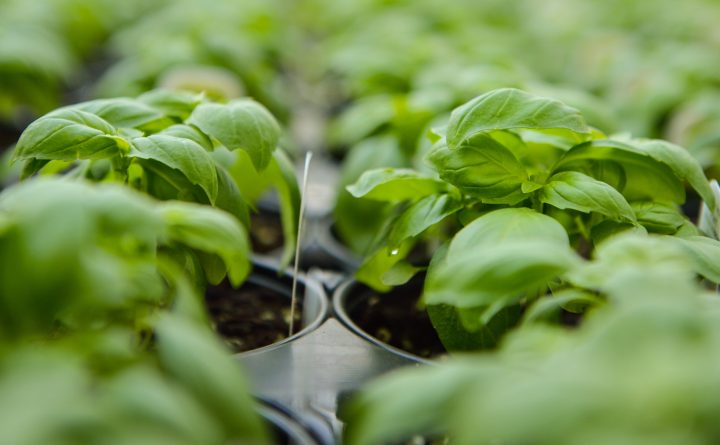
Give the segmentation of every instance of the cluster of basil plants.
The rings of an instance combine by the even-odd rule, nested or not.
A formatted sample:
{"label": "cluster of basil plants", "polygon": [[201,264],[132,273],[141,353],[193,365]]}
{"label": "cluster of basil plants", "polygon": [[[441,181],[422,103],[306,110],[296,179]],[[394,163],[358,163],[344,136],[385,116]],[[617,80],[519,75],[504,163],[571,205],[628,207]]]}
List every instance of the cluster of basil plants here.
{"label": "cluster of basil plants", "polygon": [[[228,212],[247,228],[250,224],[249,214],[264,191],[271,186],[278,191],[286,242],[283,264],[287,264],[294,250],[297,222],[299,194],[292,164],[282,150],[276,150],[281,134],[278,122],[262,105],[250,99],[239,99],[226,103],[215,103],[201,94],[155,90],[135,98],[100,99],[64,107],[47,114],[31,124],[21,136],[14,151],[13,160],[23,164],[22,177],[62,173],[64,177],[103,182],[120,182],[162,200],[180,200],[213,206]],[[213,261],[202,262],[209,282],[216,284],[225,275],[225,270]]]}
{"label": "cluster of basil plants", "polygon": [[[494,346],[505,332],[533,315],[536,306],[546,312],[548,304],[579,312],[599,304],[595,280],[576,276],[572,273],[605,240],[625,231],[670,237],[687,251],[701,276],[716,283],[720,277],[716,261],[720,248],[713,224],[706,224],[704,233],[683,214],[680,206],[686,199],[685,183],[713,210],[716,199],[699,163],[683,148],[661,140],[634,139],[623,135],[610,137],[588,126],[578,111],[557,101],[508,88],[488,92],[455,109],[444,127],[438,128],[430,136],[435,142],[426,157],[430,170],[425,173],[410,169],[381,168],[365,172],[348,190],[355,196],[391,203],[394,211],[387,218],[373,250],[356,272],[357,279],[382,292],[404,283],[420,271],[426,272],[422,301],[446,347],[451,350],[470,350]],[[424,258],[413,263],[405,259],[418,243],[431,247]]]}
{"label": "cluster of basil plants", "polygon": [[352,445],[399,442],[420,435],[442,442],[464,444],[554,444],[621,443],[712,444],[720,437],[715,419],[719,412],[720,378],[709,370],[718,368],[717,348],[720,335],[717,296],[697,285],[696,266],[682,246],[671,238],[624,232],[598,245],[594,259],[573,272],[577,275],[594,276],[595,287],[609,303],[594,309],[592,315],[575,331],[563,329],[534,309],[527,325],[509,335],[496,352],[455,357],[432,366],[398,371],[373,382],[342,413],[349,426],[345,442]]}
{"label": "cluster of basil plants", "polygon": [[[0,301],[2,317],[0,391],[13,401],[16,415],[6,416],[8,438],[14,443],[101,443],[105,439],[161,443],[220,444],[235,441],[266,443],[269,437],[258,417],[241,372],[213,332],[204,301],[205,287],[227,279],[235,288],[243,283],[250,272],[249,215],[261,193],[271,186],[277,190],[285,224],[288,262],[295,242],[299,195],[292,165],[278,147],[281,126],[263,106],[247,98],[219,104],[197,94],[157,90],[137,97],[89,101],[55,110],[36,120],[23,132],[13,152],[13,160],[22,166],[22,182],[0,193]],[[38,411],[35,401],[49,392],[53,401]],[[18,416],[32,420],[42,427],[29,430]]]}
{"label": "cluster of basil plants", "polygon": [[[720,432],[712,419],[719,414],[720,380],[707,370],[716,368],[720,321],[715,286],[720,281],[717,203],[720,187],[706,179],[700,165],[684,148],[659,140],[633,139],[625,135],[608,136],[586,125],[580,112],[557,101],[512,89],[491,91],[454,110],[445,126],[433,130],[427,172],[387,168],[366,172],[349,190],[353,195],[390,202],[395,214],[386,220],[375,250],[358,270],[358,278],[381,292],[402,284],[421,271],[427,275],[421,300],[448,351],[485,351],[473,354],[458,354],[426,368],[401,370],[370,384],[340,414],[348,424],[345,439],[350,444],[394,443],[422,436],[446,443],[541,444],[629,443],[708,444],[717,442]],[[704,201],[697,226],[681,212],[687,187]],[[418,264],[406,258],[416,244],[439,247]],[[580,313],[581,325],[568,330],[561,313]]]}
{"label": "cluster of basil plants", "polygon": [[0,390],[6,411],[2,421],[4,439],[17,444],[57,443],[62,444],[133,443],[142,442],[191,444],[226,443],[231,440],[266,443],[267,435],[245,386],[242,373],[210,329],[202,294],[196,286],[204,277],[186,266],[195,258],[223,266],[234,283],[243,281],[250,267],[245,228],[233,216],[211,207],[175,201],[159,202],[119,184],[95,184],[63,178],[36,178],[7,189],[0,196]]}

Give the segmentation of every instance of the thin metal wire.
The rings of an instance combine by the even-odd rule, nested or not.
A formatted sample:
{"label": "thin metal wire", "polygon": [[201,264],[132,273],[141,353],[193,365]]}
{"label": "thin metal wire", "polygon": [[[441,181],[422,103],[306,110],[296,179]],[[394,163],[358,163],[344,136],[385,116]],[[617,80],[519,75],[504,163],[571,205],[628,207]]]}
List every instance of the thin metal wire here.
{"label": "thin metal wire", "polygon": [[296,241],[296,245],[291,300],[291,304],[289,328],[289,336],[292,336],[294,332],[294,320],[297,302],[297,282],[299,270],[299,265],[301,245],[301,239],[304,220],[305,202],[309,169],[312,156],[312,152],[308,152],[306,153],[303,177],[302,188],[300,202],[300,207],[298,221],[298,227]]}

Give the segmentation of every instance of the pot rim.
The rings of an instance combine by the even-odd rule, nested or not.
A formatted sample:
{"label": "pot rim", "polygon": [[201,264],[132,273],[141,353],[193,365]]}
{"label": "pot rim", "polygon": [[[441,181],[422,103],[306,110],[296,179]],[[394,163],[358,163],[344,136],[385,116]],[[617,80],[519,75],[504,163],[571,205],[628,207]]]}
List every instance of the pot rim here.
{"label": "pot rim", "polygon": [[[279,348],[308,334],[316,329],[328,318],[330,311],[330,307],[326,293],[321,283],[301,273],[298,279],[299,289],[305,288],[306,292],[304,294],[305,298],[314,298],[319,300],[319,306],[318,313],[311,322],[292,335],[274,343],[254,349],[246,351],[234,353],[233,356],[240,358],[267,352]],[[292,282],[293,273],[289,270],[284,270],[281,275],[277,273],[279,269],[276,263],[264,258],[253,257],[253,270],[250,275],[259,275],[260,272],[276,274],[274,278],[281,282],[286,281]]]}
{"label": "pot rim", "polygon": [[278,407],[278,402],[260,399],[259,404],[256,409],[258,413],[266,422],[284,433],[294,444],[301,445],[318,445],[319,443],[313,436],[301,423],[296,420],[297,415],[288,407],[284,405]]}
{"label": "pot rim", "polygon": [[341,283],[336,289],[333,294],[332,301],[332,308],[334,316],[347,328],[356,335],[364,340],[389,352],[411,361],[422,364],[434,364],[435,362],[396,347],[382,341],[371,335],[354,322],[346,309],[351,290],[363,285],[355,279],[351,278]]}

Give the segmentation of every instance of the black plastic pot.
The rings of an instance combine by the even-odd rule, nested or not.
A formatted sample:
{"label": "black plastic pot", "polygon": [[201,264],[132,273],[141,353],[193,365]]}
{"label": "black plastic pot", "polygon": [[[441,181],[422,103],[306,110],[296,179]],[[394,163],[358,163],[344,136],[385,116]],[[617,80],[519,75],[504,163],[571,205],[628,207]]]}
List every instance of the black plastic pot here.
{"label": "black plastic pot", "polygon": [[[302,323],[294,334],[280,341],[258,348],[236,354],[243,357],[258,356],[281,347],[306,335],[319,327],[328,316],[330,311],[328,297],[322,285],[314,279],[303,276],[298,277],[297,288],[298,301],[296,309],[301,316]],[[253,271],[246,282],[271,290],[274,293],[287,299],[287,305],[291,300],[293,275],[288,271],[280,272],[276,264],[266,259],[254,258],[253,263]]]}
{"label": "black plastic pot", "polygon": [[[340,442],[343,426],[337,415],[338,406],[351,395],[370,381],[396,368],[407,366],[418,366],[429,361],[389,346],[373,339],[356,327],[352,327],[348,316],[328,317],[329,302],[324,299],[326,294],[320,282],[313,278],[313,273],[299,277],[299,294],[304,295],[303,312],[306,323],[301,331],[289,338],[267,346],[234,355],[245,371],[252,392],[255,396],[283,406],[289,406],[294,409],[296,421],[307,428],[318,444],[327,445]],[[273,288],[289,298],[292,275],[286,272],[279,276],[274,264],[257,260],[250,282]],[[341,288],[347,288],[348,282]]]}
{"label": "black plastic pot", "polygon": [[[353,315],[360,304],[366,304],[371,292],[369,288],[354,280],[346,280],[334,291],[332,304],[334,316],[347,328],[362,339],[392,354],[412,362],[425,364],[432,363],[432,359],[423,357],[392,345],[370,334],[358,321]],[[441,344],[428,320],[425,326],[418,325],[419,330],[423,328],[428,330],[427,335],[432,339],[437,341],[438,348],[442,349]],[[413,287],[411,291],[419,296],[419,290],[417,282],[412,282],[407,285],[396,288],[400,291],[407,291],[407,287]],[[393,304],[392,297],[388,294],[379,298],[380,304]]]}

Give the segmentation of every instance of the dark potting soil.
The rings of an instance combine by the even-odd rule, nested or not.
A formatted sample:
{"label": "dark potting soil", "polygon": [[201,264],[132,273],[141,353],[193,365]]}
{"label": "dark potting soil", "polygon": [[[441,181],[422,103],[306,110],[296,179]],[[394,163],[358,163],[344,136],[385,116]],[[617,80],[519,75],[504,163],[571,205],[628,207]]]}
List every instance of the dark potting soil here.
{"label": "dark potting soil", "polygon": [[396,288],[388,294],[380,294],[368,289],[364,289],[352,297],[348,310],[348,314],[353,321],[370,335],[383,342],[421,357],[428,358],[438,356],[447,352],[436,333],[425,310],[417,307],[417,302],[422,290],[422,280],[412,280],[409,284]]}
{"label": "dark potting soil", "polygon": [[[435,330],[425,309],[417,308],[417,302],[422,290],[422,280],[413,279],[409,284],[396,288],[388,294],[381,294],[365,288],[358,290],[350,298],[347,310],[350,317],[360,328],[373,337],[385,343],[424,358],[432,358],[447,353]],[[557,322],[568,328],[576,328],[582,323],[583,314],[561,310],[558,314]]]}
{"label": "dark potting soil", "polygon": [[[284,339],[288,336],[290,313],[290,300],[287,296],[270,289],[248,282],[238,289],[234,289],[225,281],[222,285],[210,287],[206,293],[206,301],[215,330],[219,333],[229,347],[236,352],[241,352],[255,349],[275,343]],[[297,331],[302,328],[301,305],[298,305],[295,315],[295,326]]]}
{"label": "dark potting soil", "polygon": [[250,238],[254,253],[268,253],[282,247],[284,242],[283,232],[279,214],[261,213],[251,215]]}

